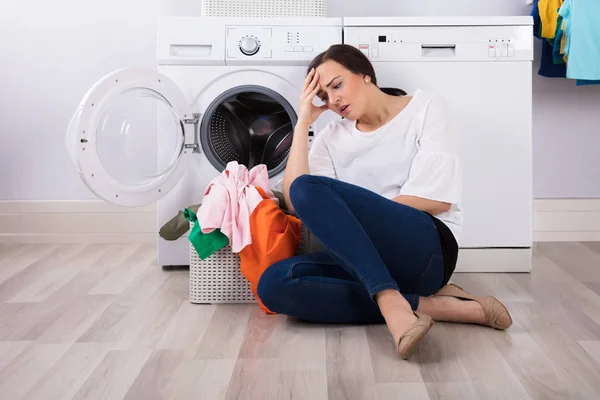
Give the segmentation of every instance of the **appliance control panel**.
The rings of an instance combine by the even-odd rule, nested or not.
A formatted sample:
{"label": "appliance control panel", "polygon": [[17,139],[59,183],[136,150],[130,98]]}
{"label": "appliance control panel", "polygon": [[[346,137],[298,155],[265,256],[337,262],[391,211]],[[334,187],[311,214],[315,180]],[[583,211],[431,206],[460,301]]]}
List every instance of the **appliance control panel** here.
{"label": "appliance control panel", "polygon": [[485,27],[481,26],[467,27],[446,27],[426,26],[404,27],[370,27],[344,27],[345,42],[356,47],[373,61],[423,61],[432,60],[455,61],[529,61],[533,59],[533,37],[530,26],[507,26]]}
{"label": "appliance control panel", "polygon": [[279,64],[292,63],[305,63],[313,59],[316,55],[325,50],[333,43],[341,43],[342,35],[340,28],[331,26],[227,26],[226,31],[226,60],[230,61],[257,62],[263,63],[273,61]]}
{"label": "appliance control panel", "polygon": [[515,57],[515,40],[512,38],[489,38],[488,41],[488,56],[491,58],[497,58],[508,57],[512,58]]}

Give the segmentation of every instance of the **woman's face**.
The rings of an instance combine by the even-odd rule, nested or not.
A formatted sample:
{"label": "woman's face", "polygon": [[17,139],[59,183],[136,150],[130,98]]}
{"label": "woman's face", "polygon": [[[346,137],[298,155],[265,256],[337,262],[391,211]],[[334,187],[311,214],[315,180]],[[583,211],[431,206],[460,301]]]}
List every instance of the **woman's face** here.
{"label": "woman's face", "polygon": [[371,77],[365,77],[354,73],[335,61],[328,60],[316,68],[319,75],[320,90],[317,95],[328,107],[331,110],[345,118],[351,120],[357,120],[363,115],[366,103],[366,89]]}

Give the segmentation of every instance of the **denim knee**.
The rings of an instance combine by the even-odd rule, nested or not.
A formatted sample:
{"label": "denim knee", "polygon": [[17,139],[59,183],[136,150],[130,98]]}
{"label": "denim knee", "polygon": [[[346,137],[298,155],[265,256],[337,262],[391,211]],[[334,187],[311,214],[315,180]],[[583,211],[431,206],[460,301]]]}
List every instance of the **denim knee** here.
{"label": "denim knee", "polygon": [[289,195],[292,205],[297,212],[302,212],[301,210],[311,207],[311,203],[314,203],[314,198],[311,194],[317,185],[314,184],[322,184],[320,177],[307,174],[303,174],[295,179],[290,187]]}
{"label": "denim knee", "polygon": [[259,280],[257,287],[257,295],[261,302],[270,310],[277,313],[281,313],[281,306],[283,298],[283,287],[286,276],[281,272],[287,269],[284,265],[285,259],[279,262],[272,265],[263,272]]}

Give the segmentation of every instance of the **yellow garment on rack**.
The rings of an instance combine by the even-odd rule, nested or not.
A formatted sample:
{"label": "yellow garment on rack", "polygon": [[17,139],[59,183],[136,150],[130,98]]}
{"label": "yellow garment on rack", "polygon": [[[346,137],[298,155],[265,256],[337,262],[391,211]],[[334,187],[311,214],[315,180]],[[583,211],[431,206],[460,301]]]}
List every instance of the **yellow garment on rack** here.
{"label": "yellow garment on rack", "polygon": [[562,27],[562,29],[563,33],[561,37],[560,48],[560,54],[562,54],[565,62],[568,63],[568,57],[565,53],[566,37],[566,32],[565,28],[566,24],[563,20]]}
{"label": "yellow garment on rack", "polygon": [[538,5],[539,13],[541,20],[541,26],[542,28],[541,37],[550,39],[554,38],[557,26],[558,11],[562,4],[564,0],[539,0]]}

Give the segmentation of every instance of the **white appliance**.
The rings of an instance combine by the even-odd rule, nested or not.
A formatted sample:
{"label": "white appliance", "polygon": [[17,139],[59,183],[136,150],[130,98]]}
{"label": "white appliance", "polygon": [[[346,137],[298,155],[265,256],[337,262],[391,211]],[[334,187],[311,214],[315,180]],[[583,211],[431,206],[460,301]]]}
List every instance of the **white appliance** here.
{"label": "white appliance", "polygon": [[449,105],[461,137],[461,159],[464,169],[464,227],[461,239],[457,271],[482,272],[528,272],[531,266],[532,228],[532,97],[533,23],[531,17],[367,17],[344,18],[344,42],[360,48],[374,64],[379,87],[399,87],[410,93],[418,88],[442,94]]}
{"label": "white appliance", "polygon": [[[157,43],[158,70],[125,69],[113,72],[96,83],[83,98],[69,125],[67,143],[70,155],[84,182],[99,198],[112,203],[127,206],[139,206],[157,201],[157,230],[185,207],[201,202],[206,185],[224,169],[228,162],[236,160],[251,167],[262,163],[268,166],[272,187],[277,185],[282,179],[297,115],[297,109],[309,61],[332,44],[342,42],[342,18],[242,18],[200,17],[167,17],[159,20]],[[158,238],[158,264],[165,265],[189,265],[189,242],[185,236],[175,242]],[[319,131],[335,114],[326,112],[314,125],[312,131]]]}

